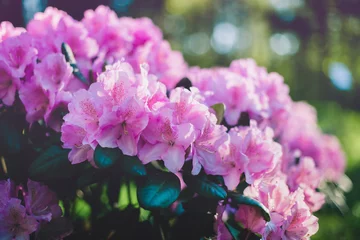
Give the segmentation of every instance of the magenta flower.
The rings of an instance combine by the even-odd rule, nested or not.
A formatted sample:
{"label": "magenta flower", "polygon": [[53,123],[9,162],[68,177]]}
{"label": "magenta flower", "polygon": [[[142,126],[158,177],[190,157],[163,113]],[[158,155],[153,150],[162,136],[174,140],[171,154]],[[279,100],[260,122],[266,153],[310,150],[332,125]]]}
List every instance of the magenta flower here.
{"label": "magenta flower", "polygon": [[26,120],[30,123],[32,123],[39,120],[43,118],[47,110],[49,103],[49,98],[47,94],[43,88],[42,88],[34,82],[33,78],[32,81],[26,82],[22,85],[21,86],[19,92],[19,96],[26,109]]}
{"label": "magenta flower", "polygon": [[100,130],[96,138],[97,142],[103,147],[113,148],[118,146],[124,154],[128,155],[133,156],[137,154],[137,144],[139,140],[141,132],[144,130],[148,123],[148,114],[145,110],[145,106],[143,102],[134,97],[129,98],[113,108],[111,112],[105,112],[100,119]]}
{"label": "magenta flower", "polygon": [[234,167],[230,174],[224,177],[225,182],[229,189],[234,189],[240,181],[240,175],[244,172],[246,177],[246,181],[250,184],[264,176],[266,174],[272,172],[280,161],[282,154],[281,146],[272,140],[273,136],[272,130],[268,128],[263,131],[257,128],[255,121],[251,121],[251,127],[243,127],[231,129],[230,134],[231,139],[229,161],[233,163]]}
{"label": "magenta flower", "polygon": [[27,183],[27,193],[24,197],[27,211],[31,216],[38,220],[42,220],[49,221],[54,218],[59,217],[63,214],[58,204],[58,200],[55,193],[51,191],[48,187],[40,183],[32,181],[29,179]]}
{"label": "magenta flower", "polygon": [[34,75],[36,80],[43,89],[49,91],[50,94],[53,94],[58,91],[63,89],[67,84],[72,74],[72,67],[66,62],[65,57],[61,54],[49,54],[38,64],[35,65],[34,70]]}
{"label": "magenta flower", "polygon": [[175,124],[173,117],[173,111],[165,106],[151,116],[150,115],[149,123],[142,135],[146,142],[140,150],[138,155],[140,159],[145,164],[155,160],[163,160],[166,167],[172,172],[179,172],[185,161],[185,152],[195,140],[195,133],[193,125],[189,123]]}
{"label": "magenta flower", "polygon": [[[193,147],[193,165],[192,174],[197,175],[200,171],[202,166],[207,174],[218,175],[226,175],[232,169],[232,165],[226,161],[226,157],[229,153],[230,138],[226,131],[227,129],[223,126],[215,124],[209,119],[204,128],[199,136],[195,140]],[[215,117],[214,115],[211,116]]]}
{"label": "magenta flower", "polygon": [[0,23],[0,43],[8,38],[17,36],[26,31],[24,28],[16,27],[14,27],[12,23],[7,21],[4,21]]}
{"label": "magenta flower", "polygon": [[30,234],[37,230],[38,223],[34,217],[27,215],[25,207],[21,205],[21,201],[15,198],[11,198],[7,204],[0,213],[0,238],[4,240],[14,240],[12,239],[21,240],[28,240]]}
{"label": "magenta flower", "polygon": [[5,105],[10,106],[14,103],[15,99],[15,95],[17,90],[19,87],[20,83],[20,79],[12,76],[11,70],[4,60],[0,60],[0,99]]}
{"label": "magenta flower", "polygon": [[261,234],[264,230],[265,225],[266,223],[262,215],[261,214],[260,210],[254,207],[246,205],[240,205],[238,210],[236,211],[235,216],[235,220],[242,224],[244,228],[249,230],[254,233],[259,233]]}
{"label": "magenta flower", "polygon": [[25,73],[25,68],[29,65],[34,63],[37,54],[37,50],[32,46],[33,40],[28,33],[22,33],[21,35],[9,38],[0,43],[0,58],[10,67],[11,75],[15,78],[19,78],[24,77]]}

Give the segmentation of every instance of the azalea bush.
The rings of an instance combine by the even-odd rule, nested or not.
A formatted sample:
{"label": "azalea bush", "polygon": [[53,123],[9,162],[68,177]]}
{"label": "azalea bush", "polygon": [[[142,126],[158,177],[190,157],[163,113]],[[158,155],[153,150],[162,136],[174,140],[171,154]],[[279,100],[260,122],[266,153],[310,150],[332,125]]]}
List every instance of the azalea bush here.
{"label": "azalea bush", "polygon": [[217,67],[206,69],[188,66],[179,52],[172,50],[159,28],[146,18],[120,18],[106,6],[100,6],[95,10],[87,10],[82,21],[76,21],[64,11],[49,7],[42,13],[37,13],[25,29],[14,27],[9,21],[0,24],[0,154],[1,158],[0,205],[0,239],[255,239],[309,239],[319,229],[318,220],[313,213],[319,210],[332,194],[342,194],[344,177],[345,157],[336,137],[323,134],[317,125],[316,110],[305,102],[293,102],[289,95],[289,89],[280,74],[270,73],[251,59],[234,60],[229,67]]}

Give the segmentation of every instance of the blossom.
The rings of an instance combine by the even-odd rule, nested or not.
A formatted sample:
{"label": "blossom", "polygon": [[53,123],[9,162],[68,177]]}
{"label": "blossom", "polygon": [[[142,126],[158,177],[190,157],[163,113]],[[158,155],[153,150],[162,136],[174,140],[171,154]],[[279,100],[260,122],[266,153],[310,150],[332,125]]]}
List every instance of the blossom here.
{"label": "blossom", "polygon": [[69,63],[67,63],[64,56],[60,54],[53,53],[48,55],[39,63],[35,65],[34,70],[34,75],[36,80],[39,84],[44,90],[48,90],[49,92],[54,93],[64,88],[67,84],[72,74],[72,68]]}
{"label": "blossom", "polygon": [[47,7],[43,13],[36,13],[33,20],[28,23],[27,29],[29,34],[35,39],[36,45],[39,51],[39,56],[41,60],[47,55],[51,53],[61,53],[61,44],[65,42],[69,45],[77,58],[87,58],[89,59],[95,56],[98,52],[98,45],[94,39],[90,38],[87,30],[82,23],[75,20],[65,12],[52,7]]}
{"label": "blossom", "polygon": [[143,132],[142,136],[146,142],[139,152],[138,156],[143,163],[145,164],[155,160],[163,160],[166,167],[172,172],[179,172],[185,161],[185,153],[187,149],[195,140],[195,134],[193,125],[189,123],[176,124],[176,123],[173,117],[173,110],[165,106],[166,107],[161,108],[150,116],[148,125]]}
{"label": "blossom", "polygon": [[32,123],[39,120],[43,118],[47,110],[49,103],[49,98],[47,94],[44,90],[44,89],[34,82],[33,78],[32,81],[26,82],[22,85],[19,91],[19,96],[26,109],[26,120],[30,123]]}
{"label": "blossom", "polygon": [[25,207],[21,205],[21,200],[12,197],[4,208],[0,213],[0,238],[6,240],[10,240],[14,239],[18,240],[23,239],[29,239],[29,234],[37,230],[38,223],[34,217],[27,215]]}
{"label": "blossom", "polygon": [[103,147],[111,147],[109,148],[119,147],[124,154],[128,155],[133,156],[137,154],[137,144],[140,138],[140,134],[144,130],[148,123],[148,114],[145,110],[145,106],[144,103],[134,97],[128,99],[111,111],[106,113],[101,117],[100,122],[100,130],[96,138],[98,143]]}
{"label": "blossom", "polygon": [[134,67],[137,72],[139,71],[138,66],[143,63],[149,63],[149,73],[156,75],[158,77],[159,81],[165,84],[167,88],[172,89],[185,75],[187,69],[187,65],[185,62],[181,53],[171,49],[170,45],[167,41],[163,40],[158,43],[156,42],[148,42],[141,47],[138,47],[132,56],[129,57],[129,61]]}
{"label": "blossom", "polygon": [[0,23],[0,42],[1,42],[8,38],[17,36],[26,31],[24,28],[16,27],[14,27],[12,23],[7,21],[4,21]]}
{"label": "blossom", "polygon": [[217,69],[207,69],[191,68],[188,74],[189,79],[190,79],[195,87],[199,88],[205,100],[206,105],[210,106],[217,103],[223,103],[226,107],[224,116],[228,124],[232,125],[236,125],[240,117],[241,112],[255,112],[261,115],[263,106],[262,106],[258,95],[256,95],[254,82],[226,69],[219,68]]}
{"label": "blossom", "polygon": [[208,120],[203,130],[199,136],[195,140],[193,146],[193,165],[192,174],[197,175],[200,171],[202,166],[207,174],[218,175],[227,175],[231,168],[233,166],[226,161],[226,157],[229,153],[229,148],[230,138],[226,131],[227,129],[223,126],[214,124],[211,120]]}
{"label": "blossom", "polygon": [[40,183],[33,181],[29,179],[27,183],[27,193],[25,197],[26,208],[29,214],[38,220],[42,220],[49,221],[54,218],[60,217],[62,213],[60,207],[59,207],[57,198],[55,193],[51,191],[48,187]]}
{"label": "blossom", "polygon": [[20,83],[20,79],[12,76],[11,70],[10,68],[4,60],[0,60],[0,99],[5,105],[10,106],[14,103],[16,91],[18,90]]}
{"label": "blossom", "polygon": [[262,233],[266,223],[262,215],[261,214],[260,210],[252,206],[244,205],[241,204],[235,214],[235,220],[241,223],[245,229],[247,229],[254,233]]}
{"label": "blossom", "polygon": [[329,135],[321,135],[322,146],[321,151],[318,163],[319,167],[324,175],[326,180],[332,181],[336,182],[339,181],[345,170],[346,160],[345,155],[342,149],[339,141],[336,137]]}
{"label": "blossom", "polygon": [[276,167],[280,160],[282,154],[281,147],[279,144],[273,141],[273,134],[272,130],[268,128],[264,132],[257,128],[255,121],[251,121],[251,127],[246,127],[232,128],[229,133],[231,138],[229,159],[228,161],[232,162],[234,166],[229,175],[224,176],[225,182],[229,189],[234,189],[239,183],[241,174],[245,172],[246,180],[249,184],[264,176],[264,174],[269,173]]}
{"label": "blossom", "polygon": [[25,69],[28,65],[33,64],[36,58],[37,53],[37,49],[33,45],[33,40],[31,36],[26,33],[22,33],[21,35],[9,38],[0,43],[0,59],[4,61],[8,66],[11,72],[11,75],[15,78],[20,78],[25,76]]}

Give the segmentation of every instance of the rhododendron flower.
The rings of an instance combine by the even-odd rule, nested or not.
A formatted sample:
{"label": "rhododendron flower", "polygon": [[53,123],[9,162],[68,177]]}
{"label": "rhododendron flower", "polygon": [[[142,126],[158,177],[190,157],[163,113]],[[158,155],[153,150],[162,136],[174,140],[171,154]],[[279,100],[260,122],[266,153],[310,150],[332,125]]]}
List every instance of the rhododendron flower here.
{"label": "rhododendron flower", "polygon": [[[226,107],[224,116],[228,124],[232,125],[236,125],[240,117],[241,112],[255,112],[261,115],[263,106],[262,106],[258,95],[256,95],[254,82],[226,69],[214,69],[210,70],[206,69],[193,68],[189,71],[188,75],[194,86],[198,88],[204,97],[206,105],[210,106],[217,103],[224,103]],[[223,87],[219,87],[220,84]]]}
{"label": "rhododendron flower", "polygon": [[234,167],[227,176],[224,176],[225,183],[229,189],[234,189],[239,183],[241,174],[245,172],[246,182],[250,184],[264,175],[264,174],[269,173],[273,170],[279,162],[282,154],[281,147],[279,144],[273,141],[273,134],[272,130],[268,128],[263,132],[255,126],[257,122],[251,121],[251,126],[249,127],[232,128],[229,133],[231,139],[229,161],[233,163]]}
{"label": "rhododendron flower", "polygon": [[195,140],[195,133],[193,125],[190,123],[176,124],[173,118],[173,111],[167,107],[163,107],[149,117],[149,124],[141,136],[147,141],[139,152],[139,158],[145,164],[155,160],[163,160],[166,167],[172,172],[178,172],[182,167],[185,161],[185,153],[187,149]]}
{"label": "rhododendron flower", "polygon": [[322,145],[321,153],[320,158],[318,162],[319,167],[327,180],[336,182],[339,181],[345,170],[345,163],[346,165],[345,155],[337,138],[333,136],[327,135],[322,135],[321,139]]}
{"label": "rhododendron flower", "polygon": [[29,235],[33,232],[37,230],[38,223],[34,217],[27,215],[25,207],[21,205],[21,200],[15,198],[11,198],[7,204],[0,213],[0,238],[6,240],[10,240],[17,239],[15,240],[29,239]]}
{"label": "rhododendron flower", "polygon": [[51,93],[55,93],[55,92],[64,88],[69,80],[73,70],[69,63],[66,62],[65,57],[61,54],[49,54],[38,64],[35,65],[34,70],[34,75],[37,81],[44,90],[48,90]]}
{"label": "rhododendron flower", "polygon": [[4,60],[0,60],[0,99],[5,105],[10,106],[14,103],[16,91],[17,91],[20,84],[20,79],[12,76],[11,70],[7,64]]}
{"label": "rhododendron flower", "polygon": [[230,138],[226,131],[227,129],[223,126],[215,124],[209,119],[200,135],[196,139],[193,146],[193,165],[192,174],[197,175],[200,171],[202,166],[207,174],[218,175],[226,175],[232,167],[225,159],[229,152],[229,148]]}
{"label": "rhododendron flower", "polygon": [[7,21],[4,21],[0,23],[0,43],[8,38],[17,36],[26,31],[24,28],[16,27],[14,27],[12,23]]}
{"label": "rhododendron flower", "polygon": [[29,214],[38,220],[44,220],[49,221],[54,218],[61,216],[62,212],[58,204],[58,201],[55,193],[51,191],[48,187],[40,183],[33,181],[29,179],[27,183],[27,193],[25,197],[26,208]]}
{"label": "rhododendron flower", "polygon": [[118,147],[121,149],[124,154],[128,155],[133,156],[137,154],[137,144],[140,137],[140,133],[144,130],[148,123],[148,114],[145,110],[145,106],[144,103],[134,97],[123,101],[121,105],[116,106],[114,110],[114,107],[111,112],[107,112],[103,114],[100,120],[100,129],[99,133],[96,137],[98,143],[103,147],[107,147],[111,148]]}
{"label": "rhododendron flower", "polygon": [[262,233],[264,229],[266,223],[262,215],[261,214],[260,210],[252,206],[244,205],[239,205],[239,209],[236,211],[235,216],[235,220],[242,224],[244,228],[249,230],[254,233]]}
{"label": "rhododendron flower", "polygon": [[139,47],[135,52],[129,59],[129,61],[133,66],[136,71],[139,71],[138,66],[143,63],[149,63],[149,73],[153,74],[157,76],[160,82],[164,83],[166,87],[170,89],[175,87],[176,83],[180,81],[185,75],[187,69],[187,65],[185,62],[181,53],[176,51],[171,50],[170,44],[166,41],[162,41],[159,43],[153,42],[149,42],[142,47]]}
{"label": "rhododendron flower", "polygon": [[287,240],[300,239],[307,239],[318,231],[319,226],[318,223],[318,218],[310,214],[310,210],[303,206],[301,202],[296,202],[291,209],[291,215],[288,216],[282,226],[283,234],[281,239]]}
{"label": "rhododendron flower", "polygon": [[33,78],[33,80],[32,81],[26,82],[22,85],[19,91],[19,96],[25,107],[27,113],[26,114],[26,120],[30,123],[32,123],[39,120],[43,118],[47,110],[49,103],[49,98],[47,94],[44,89],[42,89],[39,85],[35,83]]}
{"label": "rhododendron flower", "polygon": [[19,78],[24,77],[25,73],[25,68],[30,64],[34,63],[37,53],[37,49],[33,47],[32,42],[33,44],[33,39],[26,33],[24,33],[16,37],[8,38],[0,43],[0,59],[4,61],[10,67],[11,75],[15,78]]}
{"label": "rhododendron flower", "polygon": [[87,29],[83,25],[82,23],[75,20],[65,12],[49,6],[44,13],[39,13],[35,14],[34,19],[30,21],[27,27],[28,33],[35,38],[37,47],[39,51],[39,55],[40,59],[51,53],[61,53],[61,45],[64,41],[71,47],[76,57],[85,58],[93,58],[98,52],[98,46],[95,40],[89,37]]}

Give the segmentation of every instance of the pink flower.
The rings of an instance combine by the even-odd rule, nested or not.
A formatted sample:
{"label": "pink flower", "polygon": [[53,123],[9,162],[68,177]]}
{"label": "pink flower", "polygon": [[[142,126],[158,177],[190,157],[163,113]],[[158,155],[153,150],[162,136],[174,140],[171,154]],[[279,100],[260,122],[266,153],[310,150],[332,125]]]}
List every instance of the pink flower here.
{"label": "pink flower", "polygon": [[226,175],[233,166],[226,161],[226,157],[229,153],[229,148],[230,138],[226,131],[227,129],[223,126],[215,124],[209,120],[208,120],[203,130],[199,136],[195,140],[193,147],[193,165],[192,174],[197,175],[200,171],[202,166],[207,174],[218,175]]}
{"label": "pink flower", "polygon": [[8,38],[17,36],[26,31],[24,28],[16,27],[14,27],[12,23],[7,21],[4,21],[0,23],[0,43]]}
{"label": "pink flower", "polygon": [[235,216],[235,220],[241,223],[245,229],[247,229],[254,233],[262,233],[264,229],[266,222],[261,214],[260,210],[254,207],[246,205],[239,205],[239,209],[236,211]]}
{"label": "pink flower", "polygon": [[14,240],[12,239],[21,240],[25,239],[28,240],[30,234],[37,230],[38,224],[35,218],[27,215],[25,207],[21,205],[21,200],[15,198],[11,198],[8,202],[4,209],[0,213],[0,238],[6,240]]}
{"label": "pink flower", "polygon": [[89,37],[87,29],[83,25],[82,23],[75,20],[65,12],[49,6],[44,13],[39,13],[35,14],[34,19],[30,21],[27,27],[28,32],[36,39],[36,43],[39,53],[41,59],[51,53],[61,53],[61,43],[66,42],[72,49],[76,58],[89,58],[95,57],[98,52],[98,46],[95,40]]}
{"label": "pink flower", "polygon": [[199,88],[205,100],[206,105],[210,106],[217,103],[224,103],[226,107],[224,115],[227,122],[231,125],[236,125],[239,119],[241,112],[254,112],[260,115],[263,114],[263,107],[258,96],[255,91],[255,86],[253,82],[243,77],[236,73],[232,72],[227,69],[217,68],[219,69],[203,69],[193,68],[189,71],[188,76],[195,87]]}
{"label": "pink flower", "polygon": [[16,37],[8,38],[0,43],[0,57],[9,67],[11,71],[11,75],[15,78],[19,78],[24,77],[25,73],[25,69],[28,65],[33,64],[36,58],[37,53],[37,49],[34,48],[32,44],[33,39],[26,33],[24,33]]}
{"label": "pink flower", "polygon": [[233,128],[230,132],[231,139],[229,161],[233,163],[234,167],[230,174],[224,177],[225,183],[229,189],[234,189],[240,181],[240,175],[244,172],[246,177],[246,181],[250,184],[264,176],[267,173],[272,172],[279,162],[282,154],[281,147],[278,143],[274,142],[272,138],[273,136],[271,129],[267,129],[263,132],[255,126],[257,125],[253,120],[250,127]]}
{"label": "pink flower", "polygon": [[42,220],[49,221],[54,218],[59,217],[63,214],[58,204],[58,200],[55,193],[51,191],[48,187],[40,183],[33,181],[29,179],[27,183],[27,193],[25,196],[25,200],[26,208],[29,214],[38,220]]}
{"label": "pink flower", "polygon": [[138,155],[141,161],[146,164],[152,161],[160,159],[164,161],[166,167],[172,172],[178,172],[184,164],[186,151],[195,140],[195,134],[193,125],[189,123],[177,124],[173,116],[173,111],[165,106],[150,116],[149,123],[142,135],[146,142],[140,150]]}
{"label": "pink flower", "polygon": [[105,57],[104,61],[105,60],[109,60],[108,57],[116,58],[110,60],[119,60],[130,52],[132,47],[132,37],[130,34],[129,29],[124,26],[117,17],[116,13],[109,8],[105,6],[100,6],[93,10],[89,10],[85,11],[84,16],[82,22],[89,32],[89,36],[96,40],[99,47],[99,54]]}
{"label": "pink flower", "polygon": [[101,83],[95,83],[90,86],[89,90],[82,89],[74,93],[72,101],[68,104],[69,113],[64,118],[65,121],[73,124],[83,128],[90,134],[95,134],[98,129],[99,125],[99,121],[106,107],[109,107],[108,96],[103,87]]}
{"label": "pink flower", "polygon": [[87,160],[92,162],[95,146],[93,149],[87,142],[87,132],[82,128],[78,126],[70,124],[66,122],[62,125],[61,130],[62,135],[60,140],[64,143],[63,147],[71,150],[69,154],[69,161],[73,164],[77,164],[83,162]]}
{"label": "pink flower", "polygon": [[340,180],[341,176],[343,175],[345,171],[346,159],[345,155],[337,138],[333,136],[329,135],[322,135],[321,140],[323,145],[321,150],[321,154],[318,163],[319,167],[324,174],[327,180],[336,182]]}
{"label": "pink flower", "polygon": [[32,80],[33,81],[27,82],[25,82],[20,88],[19,92],[19,96],[25,107],[26,111],[26,120],[30,123],[32,123],[39,120],[43,118],[47,110],[49,104],[49,100],[48,96],[45,91]]}
{"label": "pink flower", "polygon": [[296,202],[291,209],[291,215],[289,215],[282,226],[283,232],[282,239],[286,240],[303,239],[309,239],[309,237],[313,235],[317,232],[319,227],[318,222],[318,218],[312,215],[309,210],[300,203]]}
{"label": "pink flower", "polygon": [[56,131],[59,132],[64,121],[63,120],[64,115],[67,113],[68,109],[68,103],[70,102],[72,98],[72,94],[70,92],[60,91],[55,96],[51,96],[49,100],[49,104],[46,112],[44,116],[45,123],[51,128]]}
{"label": "pink flower", "polygon": [[147,125],[148,123],[148,114],[145,110],[145,106],[143,102],[136,98],[132,97],[127,99],[120,104],[113,108],[111,112],[104,113],[100,119],[100,129],[99,133],[96,137],[97,141],[102,147],[106,147],[110,148],[119,147],[124,154],[128,155],[133,156],[137,154],[137,144],[139,140],[140,135]]}
{"label": "pink flower", "polygon": [[11,70],[4,60],[0,60],[0,99],[5,105],[10,106],[14,103],[15,99],[15,95],[18,88],[20,84],[20,79],[12,76]]}
{"label": "pink flower", "polygon": [[288,177],[287,183],[291,191],[295,191],[301,183],[313,189],[317,188],[319,185],[322,177],[320,172],[316,167],[313,159],[309,157],[304,157],[299,159],[299,164],[291,166],[287,171]]}
{"label": "pink flower", "polygon": [[185,62],[181,53],[176,51],[171,50],[170,44],[164,40],[158,43],[154,42],[147,42],[143,47],[138,47],[134,53],[129,59],[129,61],[137,72],[140,72],[139,65],[143,63],[149,63],[149,73],[154,75],[158,77],[159,81],[165,84],[168,89],[174,88],[176,84],[184,77],[187,70],[187,65]]}
{"label": "pink flower", "polygon": [[0,181],[0,211],[6,206],[8,202],[12,197],[16,197],[16,191],[15,186],[12,181],[8,180],[4,180]]}
{"label": "pink flower", "polygon": [[50,93],[54,93],[58,91],[63,89],[67,84],[73,71],[71,66],[66,61],[64,55],[60,54],[50,54],[43,58],[41,62],[35,65],[34,71],[35,79],[44,90],[48,90]]}

